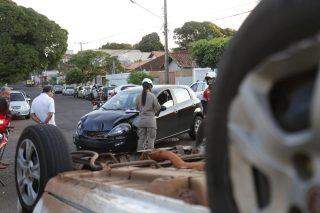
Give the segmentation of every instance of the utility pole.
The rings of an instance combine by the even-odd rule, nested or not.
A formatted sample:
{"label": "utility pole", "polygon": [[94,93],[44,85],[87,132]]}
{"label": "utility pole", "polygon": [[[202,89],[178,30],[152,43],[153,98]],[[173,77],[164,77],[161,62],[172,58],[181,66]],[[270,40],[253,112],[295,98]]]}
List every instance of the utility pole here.
{"label": "utility pole", "polygon": [[169,84],[169,55],[168,38],[168,29],[167,12],[167,0],[164,0],[164,27],[165,43],[165,76],[166,84]]}
{"label": "utility pole", "polygon": [[83,49],[83,44],[84,43],[80,42],[80,50],[82,53]]}

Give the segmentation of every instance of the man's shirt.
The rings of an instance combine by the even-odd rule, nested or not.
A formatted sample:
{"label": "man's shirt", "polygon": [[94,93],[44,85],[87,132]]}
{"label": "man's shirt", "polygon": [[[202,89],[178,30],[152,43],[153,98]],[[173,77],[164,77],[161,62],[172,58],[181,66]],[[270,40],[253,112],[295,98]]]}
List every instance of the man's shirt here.
{"label": "man's shirt", "polygon": [[47,117],[49,112],[53,113],[53,115],[48,124],[56,125],[55,122],[55,108],[54,99],[50,97],[45,93],[42,93],[34,99],[32,103],[31,109],[31,113],[33,113],[39,118],[42,123],[44,123]]}

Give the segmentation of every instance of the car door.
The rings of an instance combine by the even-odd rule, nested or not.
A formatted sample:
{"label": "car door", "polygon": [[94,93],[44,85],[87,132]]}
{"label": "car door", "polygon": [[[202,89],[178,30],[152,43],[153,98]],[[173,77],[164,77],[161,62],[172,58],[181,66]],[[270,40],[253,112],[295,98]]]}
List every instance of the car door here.
{"label": "car door", "polygon": [[177,128],[177,114],[175,109],[174,100],[172,96],[171,91],[168,89],[159,93],[157,97],[160,104],[161,105],[166,107],[165,111],[160,112],[160,114],[157,118],[157,128],[158,126],[157,133],[157,140],[163,139],[178,133]]}
{"label": "car door", "polygon": [[192,125],[194,117],[194,113],[196,106],[189,92],[186,88],[182,87],[177,87],[172,89],[176,105],[175,106],[175,110],[177,114],[177,128],[179,132],[181,132],[186,131],[190,129]]}

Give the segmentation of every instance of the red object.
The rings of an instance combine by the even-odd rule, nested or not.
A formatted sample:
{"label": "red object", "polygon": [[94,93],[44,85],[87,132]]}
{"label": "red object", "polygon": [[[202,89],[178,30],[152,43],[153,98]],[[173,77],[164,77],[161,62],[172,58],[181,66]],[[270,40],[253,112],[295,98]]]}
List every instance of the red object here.
{"label": "red object", "polygon": [[6,115],[1,115],[0,113],[0,133],[5,133],[6,130],[9,125],[10,121],[10,118]]}
{"label": "red object", "polygon": [[209,86],[204,92],[203,97],[205,101],[210,101],[211,95],[211,89],[210,91]]}

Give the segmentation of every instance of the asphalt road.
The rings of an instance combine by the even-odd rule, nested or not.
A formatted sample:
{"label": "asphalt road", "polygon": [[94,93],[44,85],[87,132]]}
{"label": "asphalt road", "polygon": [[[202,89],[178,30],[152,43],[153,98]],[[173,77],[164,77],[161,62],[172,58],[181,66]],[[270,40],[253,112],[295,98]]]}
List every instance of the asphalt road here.
{"label": "asphalt road", "polygon": [[[14,178],[14,162],[15,150],[18,139],[24,128],[35,123],[31,120],[16,120],[12,122],[15,127],[12,133],[9,138],[9,142],[4,156],[4,161],[10,163],[10,166],[5,170],[0,172],[0,179],[6,184],[5,188],[0,185],[0,212],[15,212],[19,211],[19,207],[18,200],[15,187]],[[55,95],[56,115],[56,120],[57,126],[61,129],[67,140],[71,150],[75,149],[74,148],[72,141],[73,132],[80,118],[87,113],[92,109],[90,102],[83,100],[75,99],[72,97],[59,95]],[[21,86],[16,89],[22,89],[33,98],[39,94],[40,90],[36,88],[25,88]]]}
{"label": "asphalt road", "polygon": [[[16,192],[14,178],[14,162],[15,150],[18,139],[24,128],[35,123],[31,120],[14,120],[13,123],[15,128],[9,138],[9,142],[4,156],[4,161],[10,163],[10,166],[5,170],[0,172],[0,179],[6,184],[5,188],[0,185],[0,212],[18,212],[20,208]],[[56,123],[65,136],[68,142],[71,151],[75,149],[72,140],[72,136],[78,122],[81,117],[91,111],[92,107],[89,101],[77,99],[69,96],[55,95],[56,116]],[[172,139],[162,143],[161,142],[160,146],[171,146],[179,144],[190,145],[193,143],[188,136],[182,136],[179,138]],[[26,88],[22,85],[15,85],[14,87],[15,89],[24,90],[32,99],[40,93],[40,89],[34,87],[30,88]]]}

